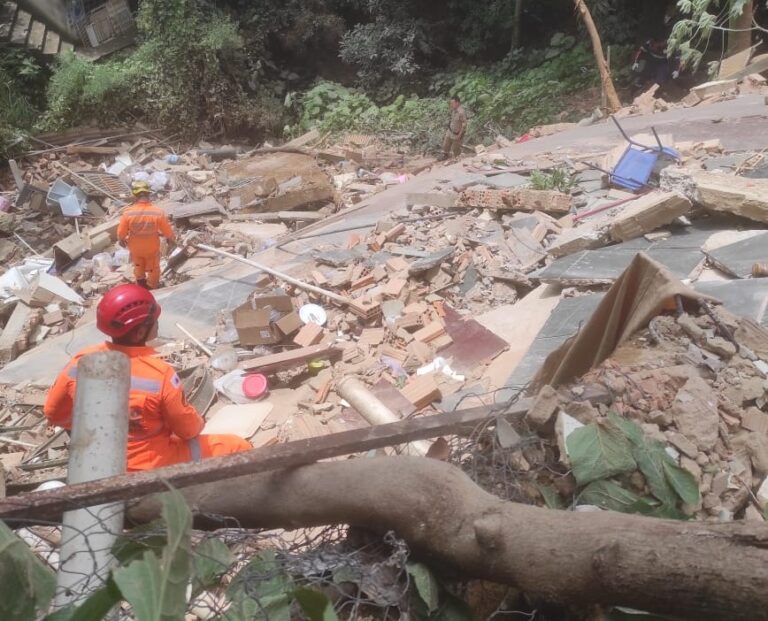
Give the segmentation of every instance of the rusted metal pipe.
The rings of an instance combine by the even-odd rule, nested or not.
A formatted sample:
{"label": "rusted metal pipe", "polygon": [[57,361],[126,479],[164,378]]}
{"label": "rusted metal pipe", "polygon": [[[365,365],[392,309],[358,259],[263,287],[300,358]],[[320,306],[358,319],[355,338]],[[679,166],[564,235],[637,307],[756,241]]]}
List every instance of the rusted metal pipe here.
{"label": "rusted metal pipe", "polygon": [[[85,355],[77,364],[77,383],[73,413],[73,424],[69,451],[68,484],[78,484],[125,473],[129,410],[130,364],[128,357],[121,353],[108,351]],[[122,532],[124,508],[123,503],[117,502],[67,511],[63,518],[61,558],[54,604],[56,609],[81,602],[103,585],[114,562],[111,551],[118,534]]]}

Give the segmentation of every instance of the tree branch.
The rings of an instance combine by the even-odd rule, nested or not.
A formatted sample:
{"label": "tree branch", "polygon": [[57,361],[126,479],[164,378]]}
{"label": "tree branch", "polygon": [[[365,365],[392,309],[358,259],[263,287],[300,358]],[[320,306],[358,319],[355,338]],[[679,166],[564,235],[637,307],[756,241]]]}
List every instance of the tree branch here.
{"label": "tree branch", "polygon": [[[393,530],[434,564],[456,568],[463,576],[481,578],[515,586],[533,596],[574,605],[599,604],[618,605],[697,619],[768,620],[768,528],[765,524],[680,522],[608,512],[584,513],[550,510],[502,501],[479,488],[460,469],[432,459],[407,457],[377,457],[318,464],[287,471],[259,474],[187,489],[183,492],[197,512],[232,517],[248,528],[295,528],[346,523],[378,531]],[[158,498],[147,498],[128,512],[133,519],[144,522],[160,515]]]}

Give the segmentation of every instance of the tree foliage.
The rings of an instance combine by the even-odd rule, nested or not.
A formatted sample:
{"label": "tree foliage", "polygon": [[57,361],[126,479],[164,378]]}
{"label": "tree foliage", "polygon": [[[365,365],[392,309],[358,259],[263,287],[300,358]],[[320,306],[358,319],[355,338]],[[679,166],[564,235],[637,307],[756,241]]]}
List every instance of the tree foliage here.
{"label": "tree foliage", "polygon": [[678,0],[677,6],[683,17],[676,22],[669,40],[669,53],[679,53],[684,64],[696,68],[700,63],[714,33],[727,30],[729,21],[740,16],[748,4],[748,0]]}
{"label": "tree foliage", "polygon": [[42,97],[47,76],[47,72],[29,52],[18,48],[8,47],[0,47],[0,158],[7,157],[24,144],[27,132],[32,128],[40,113],[38,102]]}
{"label": "tree foliage", "polygon": [[164,0],[141,3],[137,19],[141,42],[134,51],[123,57],[96,64],[80,59],[73,54],[65,55],[58,63],[48,90],[48,108],[44,121],[46,128],[60,128],[90,119],[106,122],[138,116],[156,125],[186,134],[230,132],[242,127],[264,130],[280,123],[279,103],[257,85],[239,80],[241,73],[250,74],[252,68],[236,23],[211,5],[197,0]]}
{"label": "tree foliage", "polygon": [[448,97],[455,94],[461,98],[469,115],[469,125],[466,142],[471,144],[491,140],[500,132],[510,135],[518,134],[536,125],[552,122],[559,113],[568,107],[568,97],[571,92],[599,84],[597,72],[593,65],[591,52],[581,45],[571,49],[563,48],[546,61],[546,50],[527,59],[521,54],[490,69],[475,69],[437,74],[433,79],[428,97],[399,95],[390,104],[378,105],[362,91],[323,81],[306,93],[302,101],[299,127],[302,131],[315,126],[327,131],[393,132],[410,134],[418,147],[435,148],[442,138],[448,113]]}

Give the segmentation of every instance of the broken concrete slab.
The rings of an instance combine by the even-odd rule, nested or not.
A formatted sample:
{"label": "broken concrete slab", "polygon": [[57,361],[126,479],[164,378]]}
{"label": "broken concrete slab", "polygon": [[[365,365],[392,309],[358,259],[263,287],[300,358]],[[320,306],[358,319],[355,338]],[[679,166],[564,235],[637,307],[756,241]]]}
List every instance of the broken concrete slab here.
{"label": "broken concrete slab", "polygon": [[484,184],[491,187],[499,189],[506,189],[518,187],[530,184],[530,178],[514,173],[507,172],[497,175],[492,175],[487,177]]}
{"label": "broken concrete slab", "polygon": [[713,297],[721,301],[726,309],[737,315],[750,318],[763,325],[768,325],[768,286],[763,279],[748,279],[720,282],[697,282],[694,287],[696,291]]}
{"label": "broken concrete slab", "polygon": [[675,192],[657,193],[653,192],[641,197],[624,206],[618,215],[613,220],[610,226],[610,236],[615,241],[628,241],[672,222],[677,218],[688,213],[692,206],[691,201],[682,194]]}
{"label": "broken concrete slab", "polygon": [[726,79],[707,82],[692,88],[691,93],[697,96],[699,100],[703,100],[713,95],[718,95],[733,90],[737,85],[737,80],[733,79]]}
{"label": "broken concrete slab", "polygon": [[459,204],[464,207],[486,209],[494,211],[542,211],[561,214],[569,213],[571,206],[571,197],[565,193],[549,190],[536,190],[525,188],[495,189],[468,189],[461,193]]}
{"label": "broken concrete slab", "polygon": [[417,260],[410,264],[408,271],[409,275],[415,276],[421,274],[433,268],[438,266],[453,256],[455,252],[455,247],[449,247],[447,248],[430,253],[426,256]]}
{"label": "broken concrete slab", "polygon": [[456,206],[458,198],[458,194],[454,192],[441,193],[439,192],[433,192],[431,193],[410,193],[406,194],[406,206],[411,207],[415,205],[423,205],[447,208],[452,208]]}
{"label": "broken concrete slab", "polygon": [[[157,291],[155,295],[163,310],[160,319],[160,338],[176,338],[185,336],[175,327],[178,322],[202,340],[214,335],[216,330],[217,318],[222,311],[230,311],[247,299],[263,274],[246,265],[236,264],[226,266],[216,271],[178,286]],[[104,341],[104,336],[97,329],[92,319],[73,331],[49,338],[41,344],[0,369],[0,384],[15,384],[26,380],[44,387],[51,385],[56,376],[76,352],[85,347],[92,346]]]}
{"label": "broken concrete slab", "polygon": [[594,223],[587,223],[583,225],[575,228],[566,229],[552,241],[547,250],[552,257],[559,258],[587,250],[597,249],[603,247],[609,240],[609,235],[607,229]]}
{"label": "broken concrete slab", "polygon": [[725,272],[739,278],[748,278],[752,273],[752,268],[755,263],[763,263],[768,262],[768,232],[766,232],[710,251],[706,254],[716,266]]}
{"label": "broken concrete slab", "polygon": [[157,205],[163,209],[169,217],[175,220],[214,213],[226,214],[225,210],[211,195],[202,200],[189,203],[183,203],[168,201],[160,201]]}
{"label": "broken concrete slab", "polygon": [[275,243],[276,240],[288,232],[287,225],[280,223],[237,222],[226,222],[217,229],[238,233],[263,244],[266,243]]}
{"label": "broken concrete slab", "polygon": [[680,191],[709,211],[720,213],[726,213],[747,218],[759,222],[768,223],[768,179],[752,179],[725,174],[667,168],[661,174],[661,184],[663,189]]}
{"label": "broken concrete slab", "polygon": [[506,387],[509,391],[507,395],[524,390],[537,373],[549,354],[559,347],[564,342],[579,331],[581,325],[591,317],[604,294],[590,294],[571,298],[561,299],[531,344],[523,358],[507,380]]}
{"label": "broken concrete slab", "polygon": [[207,434],[231,434],[246,439],[250,438],[256,433],[263,422],[273,409],[273,405],[268,402],[258,402],[260,403],[226,405],[214,413],[207,422],[202,433]]}
{"label": "broken concrete slab", "polygon": [[718,404],[718,398],[710,384],[698,376],[691,376],[678,392],[672,405],[671,414],[679,431],[689,440],[698,446],[699,450],[708,451],[713,449],[718,438],[719,425]]}
{"label": "broken concrete slab", "polygon": [[658,242],[650,242],[642,238],[600,249],[583,251],[557,260],[548,266],[530,274],[530,278],[537,278],[544,283],[566,286],[610,283],[620,276],[628,266],[637,253],[644,252],[670,269],[674,275],[681,279],[688,279],[705,258],[697,243],[686,243],[685,235],[674,235],[669,238]]}
{"label": "broken concrete slab", "polygon": [[0,364],[4,364],[14,359],[19,351],[19,340],[22,336],[27,325],[34,313],[34,309],[22,302],[18,302],[15,307],[0,336]]}

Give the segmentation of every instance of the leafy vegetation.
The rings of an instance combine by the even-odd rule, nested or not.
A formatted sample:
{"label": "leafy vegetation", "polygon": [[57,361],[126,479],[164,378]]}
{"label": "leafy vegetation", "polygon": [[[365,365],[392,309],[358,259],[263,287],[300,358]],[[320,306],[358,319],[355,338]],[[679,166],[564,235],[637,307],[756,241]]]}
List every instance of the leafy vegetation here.
{"label": "leafy vegetation", "polygon": [[569,50],[564,50],[537,66],[530,67],[510,78],[510,67],[516,62],[514,58],[489,70],[472,69],[454,74],[440,74],[432,81],[430,97],[407,96],[401,95],[388,105],[378,105],[362,91],[323,81],[305,94],[302,101],[298,129],[305,130],[311,127],[318,127],[326,131],[409,132],[418,146],[434,147],[442,137],[448,112],[448,96],[455,94],[460,97],[469,114],[469,127],[466,141],[470,143],[493,139],[499,131],[512,136],[536,125],[552,122],[568,105],[568,95],[575,91],[597,84],[598,78],[590,53],[584,46],[576,46]]}
{"label": "leafy vegetation", "polygon": [[17,48],[3,47],[0,51],[0,157],[6,157],[25,144],[26,134],[32,128],[40,113],[36,103],[41,99],[47,74],[34,57],[25,51]]}
{"label": "leafy vegetation", "polygon": [[[582,488],[578,498],[581,504],[592,504],[610,510],[678,519],[686,519],[680,505],[696,506],[700,499],[698,485],[692,474],[678,465],[659,442],[645,437],[641,428],[633,422],[611,413],[608,418],[574,430],[568,437],[566,442],[576,481]],[[648,493],[643,488],[632,491],[628,476],[637,471],[642,474]]]}
{"label": "leafy vegetation", "polygon": [[[218,587],[222,576],[230,569],[234,559],[228,547],[220,540],[213,538],[206,539],[193,548],[191,540],[192,515],[182,495],[176,489],[164,495],[161,519],[121,537],[112,550],[119,566],[113,569],[104,587],[90,595],[82,604],[62,609],[45,616],[55,591],[56,577],[4,523],[0,521],[0,583],[3,587],[0,599],[0,617],[5,621],[26,621],[31,618],[49,621],[97,621],[111,617],[110,612],[124,599],[130,606],[136,621],[174,621],[184,619],[190,594],[194,597],[204,589]],[[224,592],[228,606],[216,616],[216,621],[251,621],[255,619],[290,621],[300,611],[309,621],[339,621],[334,606],[327,595],[289,574],[281,557],[273,550],[262,550],[244,564],[232,578]],[[471,617],[467,604],[441,585],[429,568],[421,563],[406,562],[403,574],[408,580],[407,590],[416,619],[423,621],[468,621]],[[340,564],[333,573],[334,583],[359,586],[355,568]]]}
{"label": "leafy vegetation", "polygon": [[256,89],[250,90],[235,77],[238,70],[249,71],[249,59],[243,52],[244,42],[234,21],[209,5],[192,0],[169,0],[165,2],[142,2],[136,19],[142,43],[127,56],[93,64],[68,53],[59,60],[48,88],[47,109],[42,125],[49,130],[79,124],[85,119],[94,119],[103,123],[134,117],[150,120],[154,125],[187,134],[233,132],[241,128],[267,130],[280,125],[280,103]]}
{"label": "leafy vegetation", "polygon": [[558,168],[549,173],[537,170],[533,171],[530,176],[530,184],[533,189],[538,190],[555,190],[565,193],[569,193],[577,185],[571,174],[565,168]]}
{"label": "leafy vegetation", "polygon": [[677,4],[683,18],[676,22],[669,40],[669,53],[679,53],[683,64],[694,68],[699,66],[710,43],[710,39],[715,31],[727,29],[728,21],[741,15],[749,0],[726,0],[722,2],[713,0],[679,0]]}

